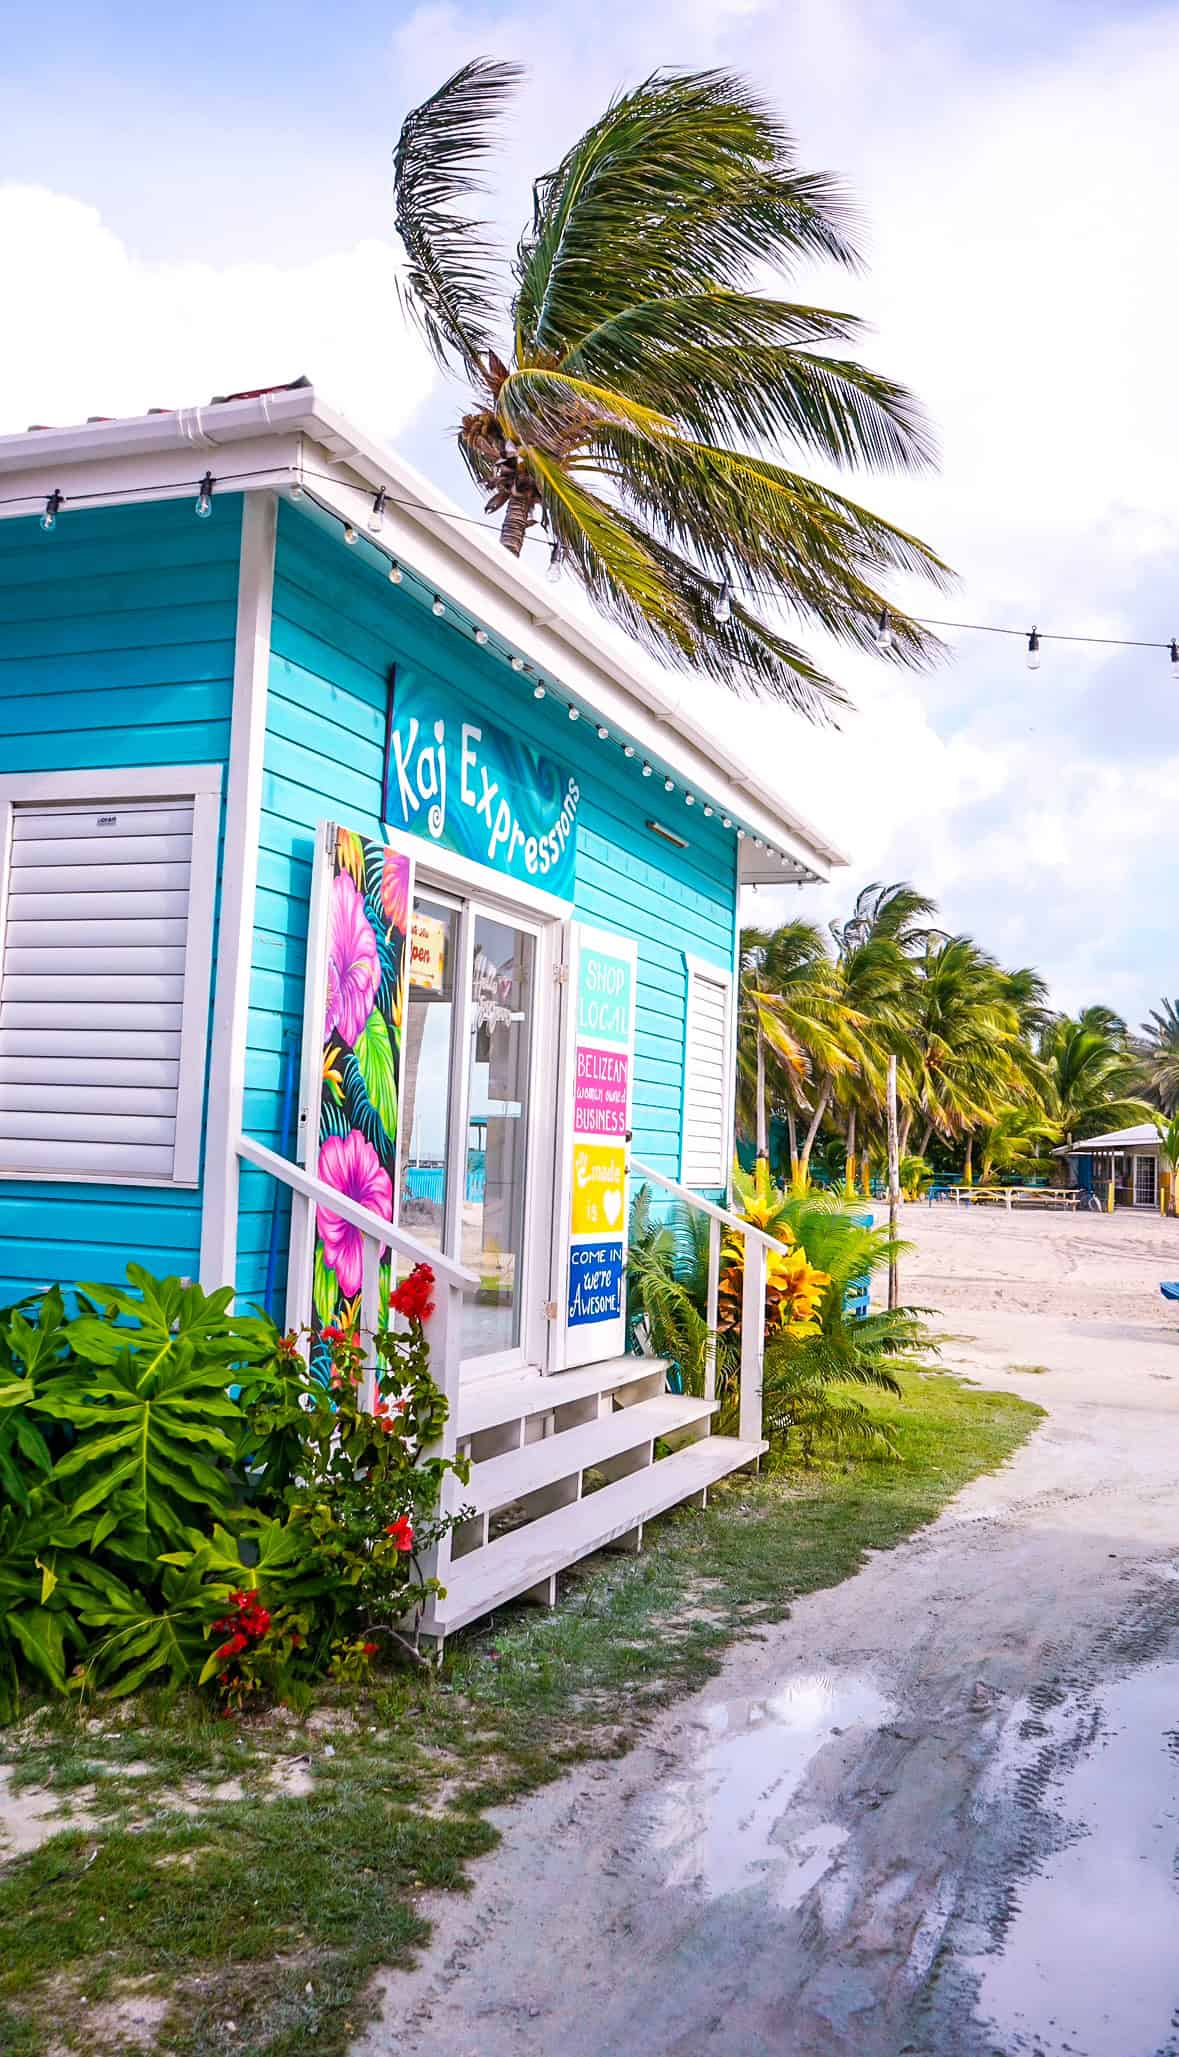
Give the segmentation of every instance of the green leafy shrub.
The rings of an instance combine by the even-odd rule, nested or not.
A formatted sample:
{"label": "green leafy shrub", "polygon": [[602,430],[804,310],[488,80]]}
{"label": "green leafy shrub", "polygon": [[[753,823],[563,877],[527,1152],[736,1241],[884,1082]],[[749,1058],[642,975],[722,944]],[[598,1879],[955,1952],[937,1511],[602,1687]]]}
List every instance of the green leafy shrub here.
{"label": "green leafy shrub", "polygon": [[[849,1287],[887,1267],[892,1247],[887,1227],[864,1227],[858,1205],[826,1191],[783,1191],[766,1179],[736,1173],[736,1211],[805,1257],[809,1267],[826,1281],[811,1318],[796,1329],[768,1337],[764,1363],[763,1414],[765,1434],[779,1450],[796,1449],[809,1462],[820,1444],[892,1454],[892,1441],[854,1391],[858,1386],[897,1394],[899,1371],[926,1368],[938,1349],[919,1308],[875,1311],[858,1320],[848,1313]],[[701,1394],[709,1336],[707,1322],[708,1219],[678,1210],[656,1219],[647,1188],[638,1189],[632,1211],[627,1293],[633,1333],[680,1369],[684,1390]],[[730,1326],[715,1336],[719,1428],[735,1430],[739,1398],[740,1334]]]}
{"label": "green leafy shrub", "polygon": [[389,1637],[437,1583],[421,1574],[421,1555],[455,1518],[437,1515],[445,1473],[466,1467],[424,1454],[446,1423],[446,1402],[431,1377],[425,1329],[433,1276],[422,1268],[390,1296],[408,1331],[378,1335],[372,1411],[362,1404],[362,1350],[353,1331],[329,1330],[330,1384],[311,1377],[294,1336],[283,1337],[268,1319],[230,1314],[231,1290],[212,1293],[130,1267],[127,1288],[83,1287],[71,1318],[57,1289],[0,1314],[0,1720],[12,1717],[23,1681],[56,1691],[128,1693],[150,1682],[206,1684],[240,1707],[264,1692],[297,1698],[344,1651]]}

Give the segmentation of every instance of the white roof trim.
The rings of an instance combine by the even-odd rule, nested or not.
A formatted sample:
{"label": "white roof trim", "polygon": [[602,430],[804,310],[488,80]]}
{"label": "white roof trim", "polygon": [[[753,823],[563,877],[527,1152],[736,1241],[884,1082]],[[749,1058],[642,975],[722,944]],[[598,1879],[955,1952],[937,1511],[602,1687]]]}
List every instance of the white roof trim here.
{"label": "white roof trim", "polygon": [[[94,505],[130,498],[185,497],[194,487],[174,482],[176,452],[185,451],[194,482],[207,465],[220,475],[222,489],[282,488],[299,468],[328,470],[330,483],[308,478],[307,495],[356,516],[348,495],[383,488],[401,504],[386,507],[387,539],[408,564],[495,626],[525,655],[667,763],[690,786],[697,785],[751,831],[795,856],[802,870],[821,877],[847,861],[843,854],[695,721],[688,683],[669,689],[665,675],[637,653],[626,659],[569,608],[562,595],[514,560],[404,460],[363,434],[307,386],[199,408],[0,437],[0,518],[36,513],[54,488],[65,493],[64,521],[72,499]],[[740,869],[742,880],[789,881],[778,860],[762,863],[746,837]]]}
{"label": "white roof trim", "polygon": [[1158,1130],[1151,1124],[1145,1123],[1095,1137],[1088,1137],[1057,1148],[1052,1154],[1063,1156],[1076,1156],[1106,1150],[1158,1147],[1160,1139]]}

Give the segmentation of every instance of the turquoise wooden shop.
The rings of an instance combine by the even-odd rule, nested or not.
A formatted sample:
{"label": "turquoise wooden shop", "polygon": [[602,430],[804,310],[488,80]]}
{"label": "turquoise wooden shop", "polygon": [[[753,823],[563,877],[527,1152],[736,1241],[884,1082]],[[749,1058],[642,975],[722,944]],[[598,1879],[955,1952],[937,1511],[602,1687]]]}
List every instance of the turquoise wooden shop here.
{"label": "turquoise wooden shop", "polygon": [[840,854],[693,718],[690,684],[661,675],[340,415],[303,382],[190,409],[0,439],[0,1305],[48,1285],[121,1277],[127,1260],[236,1290],[290,1323],[377,1322],[389,1270],[428,1257],[440,1284],[433,1340],[453,1405],[448,1437],[476,1460],[433,1632],[439,1636],[514,1592],[552,1599],[558,1569],[606,1541],[639,1544],[644,1520],[758,1454],[761,1374],[750,1362],[739,1437],[711,1436],[712,1402],[667,1392],[663,1366],[627,1352],[623,1307],[627,1208],[636,1184],[707,1211],[718,1244],[733,1144],[734,973],[741,885],[824,879]]}

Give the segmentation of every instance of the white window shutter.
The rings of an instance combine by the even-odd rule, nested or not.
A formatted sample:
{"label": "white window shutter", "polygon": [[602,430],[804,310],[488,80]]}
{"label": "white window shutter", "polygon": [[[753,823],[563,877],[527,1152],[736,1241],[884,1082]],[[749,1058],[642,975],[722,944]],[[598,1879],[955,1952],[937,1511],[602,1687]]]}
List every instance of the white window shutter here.
{"label": "white window shutter", "polygon": [[684,1080],[684,1107],[681,1146],[681,1183],[692,1188],[724,1189],[727,1185],[731,1142],[729,1131],[731,1095],[730,999],[731,981],[726,971],[688,956]]}
{"label": "white window shutter", "polygon": [[213,794],[191,794],[177,798],[15,800],[12,805],[0,968],[0,1175],[196,1182],[199,1166],[218,808]]}

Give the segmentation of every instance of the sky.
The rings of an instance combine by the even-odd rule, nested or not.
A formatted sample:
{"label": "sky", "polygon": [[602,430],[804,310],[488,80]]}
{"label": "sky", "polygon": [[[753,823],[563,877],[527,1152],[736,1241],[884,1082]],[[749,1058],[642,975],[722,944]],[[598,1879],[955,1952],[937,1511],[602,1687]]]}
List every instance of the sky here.
{"label": "sky", "polygon": [[877,658],[823,651],[855,704],[834,732],[700,688],[701,719],[725,733],[851,860],[826,889],[762,889],[746,911],[761,923],[799,912],[836,917],[865,880],[908,878],[937,899],[947,929],[970,932],[1009,965],[1035,963],[1064,1009],[1103,1000],[1135,1023],[1179,982],[1173,911],[1179,902],[1179,693],[1166,653],[1049,642],[1048,632],[1166,642],[1179,632],[1179,148],[1179,8],[1113,0],[705,0],[602,0],[588,12],[527,5],[251,4],[179,5],[146,19],[128,0],[58,0],[50,43],[32,7],[10,12],[0,106],[0,261],[7,299],[0,430],[182,404],[308,372],[322,392],[461,498],[466,489],[449,440],[463,394],[438,376],[397,308],[390,155],[402,114],[470,54],[516,58],[531,68],[497,165],[494,211],[515,237],[531,187],[615,91],[660,65],[735,65],[753,76],[794,129],[803,163],[844,176],[863,215],[867,275],[806,274],[798,294],[865,316],[876,330],[864,354],[917,391],[941,438],[941,467],[933,477],[856,479],[859,497],[924,536],[959,573],[952,596],[897,588],[897,602],[964,621],[1041,628],[1043,666],[1027,671],[1022,638],[948,632],[949,661],[929,674],[900,673]]}

